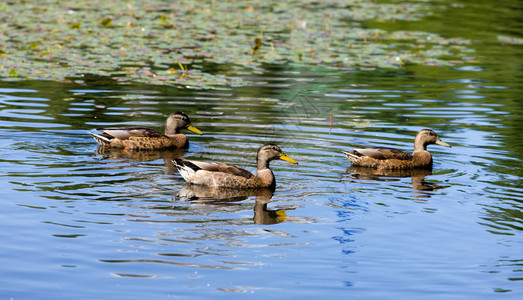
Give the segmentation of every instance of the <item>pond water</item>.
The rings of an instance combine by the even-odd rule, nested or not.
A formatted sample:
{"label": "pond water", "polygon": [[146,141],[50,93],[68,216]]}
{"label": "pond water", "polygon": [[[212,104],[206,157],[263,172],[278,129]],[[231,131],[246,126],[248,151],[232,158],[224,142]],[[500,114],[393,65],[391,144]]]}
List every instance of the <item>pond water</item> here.
{"label": "pond water", "polygon": [[[337,70],[313,69],[295,65],[267,66],[257,74],[243,75],[252,84],[243,87],[196,90],[138,84],[121,85],[101,77],[84,78],[85,84],[4,80],[0,82],[0,173],[2,216],[2,231],[0,295],[2,299],[140,299],[242,297],[312,298],[327,297],[359,297],[367,299],[438,299],[449,297],[464,299],[520,299],[523,295],[523,270],[522,97],[521,46],[500,44],[494,36],[504,33],[521,34],[521,20],[507,7],[468,6],[461,16],[436,16],[421,25],[445,36],[459,35],[478,41],[470,63],[454,68],[412,66],[396,70]],[[254,171],[256,149],[266,142],[275,142],[300,165],[277,161],[272,163],[278,185],[274,193],[238,193],[188,187],[169,161],[175,157],[233,163]],[[88,132],[100,127],[140,125],[161,129],[166,116],[173,111],[185,111],[204,135],[187,134],[191,144],[187,152],[100,151]],[[341,151],[367,145],[382,145],[411,151],[416,131],[429,127],[453,147],[429,146],[434,158],[434,171],[405,174],[379,174],[352,168]],[[494,27],[477,15],[502,20]],[[449,18],[445,26],[438,27],[445,17]]]}

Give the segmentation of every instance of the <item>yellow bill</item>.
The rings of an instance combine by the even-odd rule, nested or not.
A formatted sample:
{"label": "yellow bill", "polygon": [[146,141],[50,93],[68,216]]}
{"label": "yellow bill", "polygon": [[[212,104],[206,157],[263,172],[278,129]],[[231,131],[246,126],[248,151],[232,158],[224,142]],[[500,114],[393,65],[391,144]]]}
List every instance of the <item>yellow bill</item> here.
{"label": "yellow bill", "polygon": [[297,162],[293,159],[284,154],[283,154],[278,158],[280,159],[291,163],[298,164],[298,162]]}
{"label": "yellow bill", "polygon": [[203,133],[198,129],[192,125],[190,125],[186,128],[189,130],[195,133],[202,135]]}
{"label": "yellow bill", "polygon": [[439,145],[441,145],[447,147],[451,147],[451,145],[448,145],[450,144],[444,142],[440,139],[438,138],[435,143]]}

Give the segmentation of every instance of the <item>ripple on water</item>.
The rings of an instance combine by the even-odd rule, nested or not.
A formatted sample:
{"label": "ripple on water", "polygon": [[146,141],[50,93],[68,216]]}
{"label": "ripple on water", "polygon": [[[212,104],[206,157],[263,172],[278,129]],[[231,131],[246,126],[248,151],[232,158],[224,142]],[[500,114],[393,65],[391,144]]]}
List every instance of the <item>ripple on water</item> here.
{"label": "ripple on water", "polygon": [[[501,89],[480,89],[475,80],[441,81],[431,85],[406,78],[401,82],[382,77],[354,86],[341,81],[331,86],[311,86],[310,73],[299,80],[260,77],[260,89],[237,89],[209,91],[190,91],[151,87],[151,92],[130,86],[120,89],[70,89],[65,96],[44,98],[23,94],[40,92],[0,90],[0,150],[0,181],[6,188],[6,224],[20,231],[6,239],[10,261],[54,274],[53,282],[66,282],[63,273],[76,280],[81,272],[98,286],[132,288],[125,279],[133,278],[133,284],[161,286],[174,278],[177,289],[189,290],[207,287],[226,292],[244,292],[252,285],[258,291],[284,291],[321,284],[327,295],[334,290],[377,282],[388,282],[387,289],[405,297],[423,294],[406,292],[396,283],[408,281],[436,291],[443,285],[433,274],[448,281],[447,273],[466,288],[514,287],[521,255],[516,250],[523,223],[517,148],[506,147],[514,114],[504,105],[486,102],[488,94]],[[170,161],[175,157],[236,164],[253,171],[258,147],[267,142],[275,142],[300,165],[277,161],[270,163],[277,180],[277,190],[269,196],[189,189]],[[176,110],[186,111],[204,136],[187,133],[192,144],[188,151],[135,152],[127,150],[101,151],[87,132],[97,127],[140,125],[161,129],[166,116]],[[433,171],[399,174],[353,168],[340,151],[368,145],[395,147],[410,152],[416,131],[429,127],[454,148],[429,147],[434,159]],[[9,274],[28,274],[14,263],[4,266]],[[34,256],[34,245],[39,245],[41,256]],[[322,84],[333,83],[329,77]]]}

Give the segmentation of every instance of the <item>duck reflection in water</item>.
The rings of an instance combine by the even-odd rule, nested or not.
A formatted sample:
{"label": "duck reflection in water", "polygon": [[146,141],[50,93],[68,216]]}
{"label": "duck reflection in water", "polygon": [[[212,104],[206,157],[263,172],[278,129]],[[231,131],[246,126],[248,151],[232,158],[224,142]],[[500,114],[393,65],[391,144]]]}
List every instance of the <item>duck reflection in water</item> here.
{"label": "duck reflection in water", "polygon": [[260,189],[239,189],[212,187],[200,185],[185,184],[174,198],[192,201],[197,204],[204,205],[226,205],[230,207],[231,203],[241,201],[253,196],[256,196],[254,207],[254,215],[253,220],[255,224],[262,224],[266,225],[279,223],[287,219],[286,209],[278,209],[272,210],[268,209],[268,204],[273,195],[273,190],[268,188]]}
{"label": "duck reflection in water", "polygon": [[140,150],[120,148],[114,148],[99,146],[94,153],[101,156],[104,160],[113,160],[117,159],[120,160],[139,161],[146,162],[161,159],[163,160],[166,167],[165,174],[171,174],[177,171],[176,167],[174,165],[173,160],[183,158],[185,154],[185,149],[152,150]]}
{"label": "duck reflection in water", "polygon": [[430,194],[425,192],[435,191],[446,187],[426,180],[425,177],[430,175],[432,173],[431,169],[376,169],[367,167],[351,166],[345,171],[352,179],[376,181],[398,181],[402,178],[412,177],[411,178],[412,185],[414,189],[424,193],[420,193],[415,197],[430,197]]}

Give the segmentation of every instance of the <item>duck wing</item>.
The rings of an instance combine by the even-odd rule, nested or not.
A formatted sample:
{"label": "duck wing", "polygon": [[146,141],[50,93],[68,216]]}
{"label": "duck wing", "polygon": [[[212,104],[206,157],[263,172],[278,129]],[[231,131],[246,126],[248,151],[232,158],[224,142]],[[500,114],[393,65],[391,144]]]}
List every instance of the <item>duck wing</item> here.
{"label": "duck wing", "polygon": [[192,161],[183,160],[184,164],[196,171],[201,170],[212,172],[217,172],[243,177],[247,179],[255,176],[252,173],[240,167],[231,164],[225,163],[208,162]]}
{"label": "duck wing", "polygon": [[376,159],[380,160],[393,159],[404,160],[408,160],[412,159],[412,155],[397,149],[392,148],[380,147],[373,147],[375,148],[370,148],[354,149],[352,154],[356,154],[360,156],[367,156]]}
{"label": "duck wing", "polygon": [[96,129],[103,132],[106,134],[118,139],[125,140],[131,137],[159,137],[163,136],[163,134],[153,129],[144,127],[127,127],[125,128],[102,128]]}

